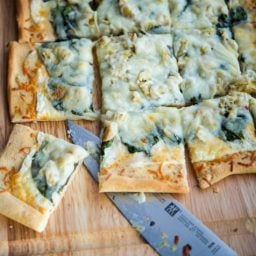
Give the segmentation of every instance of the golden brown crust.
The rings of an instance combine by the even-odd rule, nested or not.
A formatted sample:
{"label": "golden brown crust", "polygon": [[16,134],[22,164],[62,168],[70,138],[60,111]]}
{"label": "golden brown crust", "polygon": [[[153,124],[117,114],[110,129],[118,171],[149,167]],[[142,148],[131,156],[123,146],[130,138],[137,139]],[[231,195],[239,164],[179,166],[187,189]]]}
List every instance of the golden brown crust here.
{"label": "golden brown crust", "polygon": [[256,173],[256,152],[243,152],[241,153],[236,153],[231,155],[227,155],[218,159],[210,161],[203,161],[192,163],[199,183],[200,188],[204,189],[221,180],[228,176],[235,174],[241,174]]}
{"label": "golden brown crust", "polygon": [[168,171],[169,175],[164,174],[161,168],[163,164],[159,164],[140,167],[135,170],[130,168],[121,163],[105,169],[101,167],[99,178],[99,184],[100,192],[148,192],[171,193],[185,193],[189,192],[189,189],[187,181],[185,166],[180,164],[170,164],[165,171]]}
{"label": "golden brown crust", "polygon": [[42,232],[45,228],[47,224],[49,217],[49,213],[45,214],[43,214],[38,211],[15,197],[11,194],[11,193],[7,192],[5,193],[1,193],[0,196],[0,213],[34,230],[38,232]]}
{"label": "golden brown crust", "polygon": [[33,44],[20,44],[16,42],[12,42],[10,45],[9,55],[8,76],[8,88],[9,110],[12,122],[24,122],[31,121],[35,120],[36,116],[36,103],[35,86],[29,84],[24,82],[18,84],[17,77],[24,75],[23,64],[28,54],[33,48]]}
{"label": "golden brown crust", "polygon": [[[8,173],[15,172],[19,170],[26,156],[30,150],[33,145],[37,142],[37,132],[33,130],[26,126],[20,125],[15,125],[9,139],[5,149],[0,158],[0,171]],[[43,214],[11,194],[10,187],[5,191],[0,191],[0,213],[39,232],[43,231],[47,223],[49,217],[49,213]]]}
{"label": "golden brown crust", "polygon": [[30,14],[30,6],[31,0],[17,0],[17,8],[18,12],[17,17],[18,24],[19,38],[19,42],[36,42],[55,41],[56,39],[53,29],[49,21],[44,22],[39,24],[36,24],[33,20]]}
{"label": "golden brown crust", "polygon": [[249,9],[254,10],[256,10],[256,4],[255,0],[244,0],[243,3],[244,1],[243,6],[244,6]]}
{"label": "golden brown crust", "polygon": [[27,154],[30,150],[32,146],[36,144],[37,140],[37,132],[26,126],[17,124],[18,125],[15,125],[10,136],[7,144],[4,151],[1,153],[0,160],[0,167],[5,167],[9,170],[13,169],[17,171],[18,170],[20,169],[21,165],[25,158]]}
{"label": "golden brown crust", "polygon": [[144,192],[165,193],[188,193],[189,189],[187,185],[185,183],[184,185],[173,182],[165,182],[158,180],[136,180],[132,178],[119,176],[115,176],[108,179],[103,182],[100,181],[100,192]]}

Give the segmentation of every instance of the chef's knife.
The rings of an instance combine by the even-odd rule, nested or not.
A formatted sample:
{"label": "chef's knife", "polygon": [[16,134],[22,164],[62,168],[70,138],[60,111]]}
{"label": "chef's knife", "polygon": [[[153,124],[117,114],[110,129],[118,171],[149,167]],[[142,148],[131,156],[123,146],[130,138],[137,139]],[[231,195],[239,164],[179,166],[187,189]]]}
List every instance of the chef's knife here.
{"label": "chef's knife", "polygon": [[[107,193],[108,196],[120,211],[157,253],[162,256],[171,255],[187,256],[191,255],[198,256],[232,256],[237,254],[193,215],[180,203],[169,194],[146,194],[146,200],[141,203],[139,194],[133,193]],[[88,149],[88,145],[92,148],[100,150],[101,142],[100,138],[71,121],[68,121],[68,133],[71,137],[73,143],[79,145]],[[96,182],[98,182],[99,163],[97,157],[96,151],[95,151],[84,160],[84,164]]]}

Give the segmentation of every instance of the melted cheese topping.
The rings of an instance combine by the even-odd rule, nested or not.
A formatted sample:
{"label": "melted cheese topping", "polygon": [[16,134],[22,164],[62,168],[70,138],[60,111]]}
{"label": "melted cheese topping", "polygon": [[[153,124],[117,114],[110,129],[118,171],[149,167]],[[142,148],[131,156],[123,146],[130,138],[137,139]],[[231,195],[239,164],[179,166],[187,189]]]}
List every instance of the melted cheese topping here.
{"label": "melted cheese topping", "polygon": [[182,109],[182,124],[185,140],[187,141],[191,157],[192,162],[207,161],[217,159],[223,156],[233,154],[239,152],[252,151],[256,151],[256,138],[254,132],[254,124],[253,119],[250,113],[252,103],[250,101],[252,100],[248,94],[234,93],[233,95],[205,101],[198,105]]}
{"label": "melted cheese topping", "polygon": [[30,9],[31,16],[34,22],[37,23],[42,24],[40,23],[45,23],[50,20],[50,14],[51,10],[57,6],[57,5],[56,1],[51,0],[45,2],[41,0],[31,0]]}
{"label": "melted cheese topping", "polygon": [[89,4],[92,1],[71,0],[67,1],[61,0],[52,0],[45,2],[42,0],[31,0],[30,10],[31,16],[35,24],[37,24],[42,32],[50,24],[56,35],[58,39],[66,40],[70,38],[81,38],[85,37],[94,38],[99,36],[99,29],[97,23],[97,13],[92,10]]}
{"label": "melted cheese topping", "polygon": [[103,2],[102,0],[98,9],[99,24],[100,30],[103,35],[112,35],[110,34],[118,35],[122,33],[130,32],[149,31],[153,33],[166,33],[170,32],[170,23],[171,25],[170,15],[168,9],[168,1],[166,0],[159,1],[145,0],[138,1],[134,0],[104,0]]}
{"label": "melted cheese topping", "polygon": [[36,98],[36,119],[40,120],[59,119],[64,119],[68,118],[75,119],[93,119],[97,116],[93,111],[92,95],[93,81],[94,77],[93,72],[92,41],[85,39],[62,42],[38,44],[35,50],[29,53],[24,62],[24,75],[17,77],[20,84],[25,82],[33,85],[34,90],[33,93]]}
{"label": "melted cheese topping", "polygon": [[182,80],[178,72],[177,64],[172,51],[172,39],[170,35],[146,35],[137,38],[135,35],[130,37],[124,36],[111,38],[107,37],[103,37],[97,44],[97,54],[99,61],[101,75],[102,79],[103,101],[103,110],[133,111],[137,111],[154,106],[165,105],[183,105],[184,101],[183,97],[179,89],[179,85]]}
{"label": "melted cheese topping", "polygon": [[181,75],[184,80],[181,84],[181,88],[186,101],[188,102],[192,101],[193,102],[211,98],[217,95],[222,95],[226,93],[230,85],[235,84],[240,78],[240,69],[238,59],[237,44],[230,36],[227,30],[219,31],[219,35],[216,34],[216,30],[210,28],[205,30],[194,30],[190,31],[182,30],[176,30],[174,37],[174,50],[178,61],[178,65]]}
{"label": "melted cheese topping", "polygon": [[[11,184],[11,191],[13,195],[22,200],[43,213],[52,211],[54,207],[60,199],[60,195],[63,188],[65,186],[77,165],[88,155],[84,149],[78,146],[68,143],[65,141],[43,133],[39,132],[37,137],[38,143],[33,147],[24,160],[20,170],[12,177]],[[44,181],[47,189],[51,188],[53,189],[52,193],[51,200],[44,195],[42,193],[38,188],[38,186],[43,184]],[[41,177],[37,185],[33,176],[34,168],[32,163],[38,153],[40,153],[40,157],[37,157],[37,163],[38,173],[37,177]],[[41,147],[46,143],[48,144],[44,147]],[[47,180],[45,182],[43,177]]]}
{"label": "melted cheese topping", "polygon": [[186,0],[169,0],[169,6],[173,23],[173,27],[178,28],[195,28],[202,29],[206,28],[215,27],[219,22],[220,17],[228,17],[228,9],[226,5],[224,0],[194,0],[190,1]]}
{"label": "melted cheese topping", "polygon": [[184,146],[182,142],[183,138],[180,120],[179,111],[174,108],[163,108],[158,108],[153,111],[146,111],[142,113],[132,112],[120,115],[109,111],[105,117],[105,126],[103,138],[103,145],[104,151],[101,163],[101,177],[106,178],[113,175],[117,175],[131,177],[137,179],[153,179],[159,170],[166,179],[175,177],[180,174],[180,181],[186,176],[185,171]]}

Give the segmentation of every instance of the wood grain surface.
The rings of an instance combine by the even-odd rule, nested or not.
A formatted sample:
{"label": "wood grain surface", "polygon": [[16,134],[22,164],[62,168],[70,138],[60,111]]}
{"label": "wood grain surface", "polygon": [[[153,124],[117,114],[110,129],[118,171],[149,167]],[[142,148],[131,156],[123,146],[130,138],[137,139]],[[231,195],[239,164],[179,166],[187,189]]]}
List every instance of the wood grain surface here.
{"label": "wood grain surface", "polygon": [[[104,194],[99,194],[97,186],[83,166],[74,179],[59,207],[53,214],[45,231],[39,234],[0,215],[0,255],[34,255],[38,254],[57,255],[149,255],[156,255],[153,251],[121,215]],[[180,201],[228,244],[241,255],[251,256],[256,255],[256,175],[244,175],[229,177],[212,188],[203,191],[198,188],[193,172],[189,171],[190,194],[175,197]],[[8,54],[8,41],[17,40],[15,0],[0,0],[0,132],[0,151],[4,148],[13,125],[9,122],[6,85]],[[67,140],[65,122],[46,122],[44,123],[28,123],[32,128],[47,132]],[[96,133],[100,131],[100,123],[79,121],[80,125]],[[99,78],[95,82],[96,89],[95,102],[100,106]]]}

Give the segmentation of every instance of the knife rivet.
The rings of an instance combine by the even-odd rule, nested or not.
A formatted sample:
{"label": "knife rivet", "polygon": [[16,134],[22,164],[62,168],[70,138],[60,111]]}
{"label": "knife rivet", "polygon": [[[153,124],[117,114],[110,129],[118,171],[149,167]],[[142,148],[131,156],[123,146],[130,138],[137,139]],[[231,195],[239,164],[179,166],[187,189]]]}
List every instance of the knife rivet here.
{"label": "knife rivet", "polygon": [[149,225],[152,226],[156,225],[155,224],[154,220],[153,222],[152,220]]}

